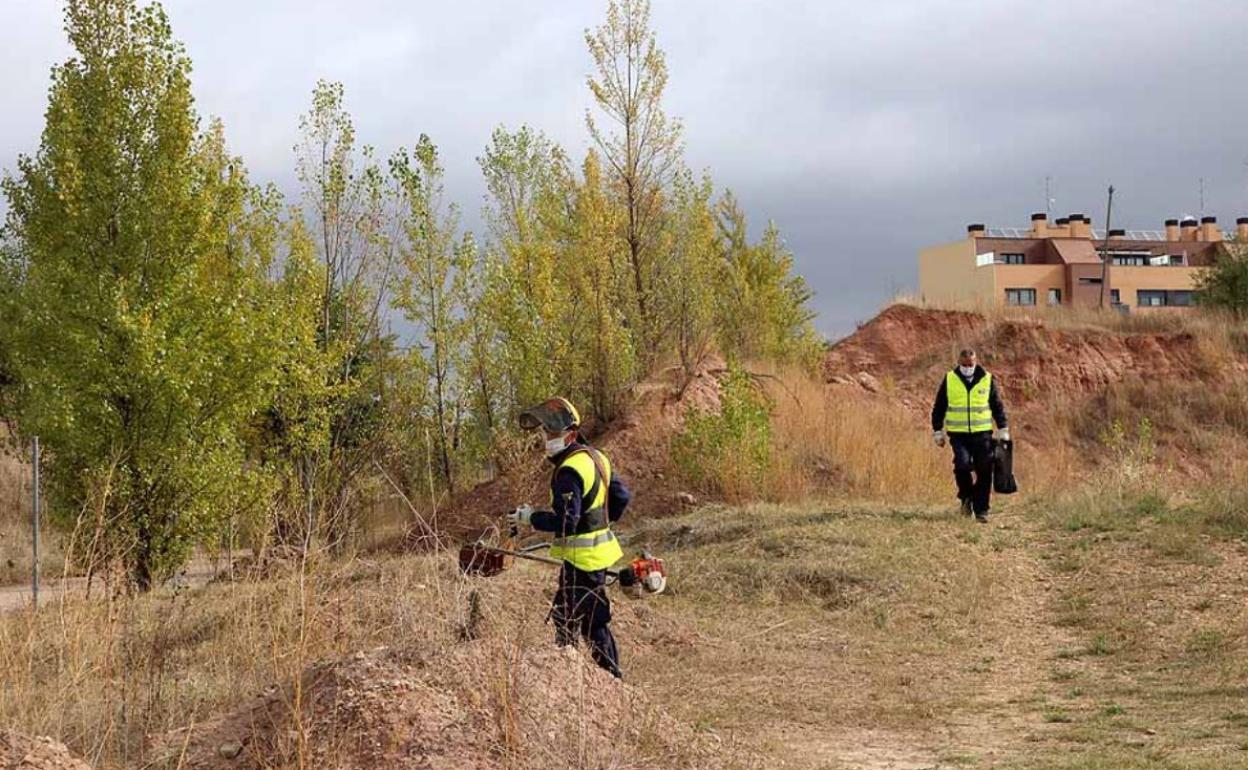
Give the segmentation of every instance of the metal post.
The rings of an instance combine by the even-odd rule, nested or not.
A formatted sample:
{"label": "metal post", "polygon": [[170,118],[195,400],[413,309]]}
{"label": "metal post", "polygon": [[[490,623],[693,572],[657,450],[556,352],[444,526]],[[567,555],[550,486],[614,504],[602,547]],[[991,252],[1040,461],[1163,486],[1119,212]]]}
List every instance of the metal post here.
{"label": "metal post", "polygon": [[1100,295],[1098,307],[1103,310],[1108,289],[1107,283],[1109,275],[1108,261],[1109,233],[1112,223],[1112,203],[1115,190],[1112,183],[1108,188],[1105,238],[1102,245],[1101,256],[1102,265]]}
{"label": "metal post", "polygon": [[34,608],[38,610],[40,574],[40,446],[38,437],[33,437],[33,461],[32,465],[33,487],[32,523],[33,528],[32,593]]}

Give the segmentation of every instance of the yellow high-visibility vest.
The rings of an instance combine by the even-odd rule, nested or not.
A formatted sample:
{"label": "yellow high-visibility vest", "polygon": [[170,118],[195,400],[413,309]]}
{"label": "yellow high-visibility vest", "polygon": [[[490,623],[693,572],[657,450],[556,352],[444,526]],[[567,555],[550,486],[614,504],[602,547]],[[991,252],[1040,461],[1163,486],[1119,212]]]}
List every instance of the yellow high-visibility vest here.
{"label": "yellow high-visibility vest", "polygon": [[945,416],[945,431],[949,433],[968,433],[990,431],[994,428],[989,403],[992,376],[989,372],[969,390],[957,371],[949,371],[946,380],[947,408]]}
{"label": "yellow high-visibility vest", "polygon": [[[608,489],[611,477],[610,463],[605,455],[590,448],[583,448],[570,453],[555,470],[555,476],[566,467],[572,470],[580,477],[583,491],[582,513],[577,532],[553,539],[550,557],[563,560],[584,571],[594,571],[608,568],[623,556],[623,551],[610,527],[607,512]],[[594,460],[595,454],[602,464],[601,474]],[[554,502],[552,477],[552,508]]]}

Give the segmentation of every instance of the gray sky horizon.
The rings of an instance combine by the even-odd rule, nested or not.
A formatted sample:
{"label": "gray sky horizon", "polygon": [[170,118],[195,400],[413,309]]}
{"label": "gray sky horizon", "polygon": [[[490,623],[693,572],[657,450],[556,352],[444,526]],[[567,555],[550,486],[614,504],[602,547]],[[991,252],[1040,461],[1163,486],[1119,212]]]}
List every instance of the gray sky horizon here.
{"label": "gray sky horizon", "polygon": [[[1248,98],[1232,89],[1232,76],[1248,59],[1248,2],[1205,0],[1165,5],[1112,0],[1029,2],[1018,0],[896,0],[873,4],[807,0],[726,3],[709,0],[653,0],[653,22],[671,72],[665,107],[685,124],[686,163],[738,194],[756,231],[775,220],[813,290],[820,332],[836,338],[868,319],[894,294],[915,288],[919,247],[961,238],[968,222],[1026,226],[1031,212],[1045,210],[1045,176],[1052,178],[1054,216],[1081,211],[1103,226],[1106,185],[1115,184],[1114,226],[1158,230],[1166,217],[1213,214],[1225,228],[1248,211],[1248,142],[1238,134],[1248,115]],[[447,172],[447,195],[464,209],[464,226],[479,231],[484,189],[476,162],[495,127],[526,124],[545,132],[577,158],[590,146],[583,116],[592,99],[584,83],[592,65],[582,33],[601,22],[606,0],[551,0],[538,4],[485,0],[433,5],[381,0],[267,0],[166,0],[165,7],[194,64],[193,84],[200,115],[221,117],[232,152],[243,156],[255,181],[272,181],[293,198],[296,128],[318,78],[342,81],[359,140],[386,154],[426,133],[438,144]],[[56,0],[5,0],[0,9],[0,169],[38,146],[51,67],[69,55]]]}

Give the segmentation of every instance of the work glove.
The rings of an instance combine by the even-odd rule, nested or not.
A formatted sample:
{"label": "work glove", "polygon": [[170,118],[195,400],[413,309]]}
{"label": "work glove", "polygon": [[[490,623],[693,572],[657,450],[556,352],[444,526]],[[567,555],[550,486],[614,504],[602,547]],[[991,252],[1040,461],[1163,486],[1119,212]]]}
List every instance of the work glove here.
{"label": "work glove", "polygon": [[1010,435],[1008,427],[1006,428],[1000,428],[997,433],[997,439],[1000,441],[1010,441]]}
{"label": "work glove", "polygon": [[933,441],[936,446],[943,448],[946,443],[946,437],[943,430],[938,430],[933,432]]}
{"label": "work glove", "polygon": [[524,504],[507,514],[509,524],[514,527],[520,524],[531,526],[531,520],[534,510],[532,506],[528,504]]}

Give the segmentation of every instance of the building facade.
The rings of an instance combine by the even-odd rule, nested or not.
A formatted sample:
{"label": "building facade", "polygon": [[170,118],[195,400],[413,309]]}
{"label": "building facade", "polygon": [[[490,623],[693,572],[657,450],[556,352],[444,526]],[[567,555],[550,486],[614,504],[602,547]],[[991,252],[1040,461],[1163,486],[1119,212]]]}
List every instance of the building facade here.
{"label": "building facade", "polygon": [[[1078,213],[1049,222],[1045,213],[1033,214],[1030,228],[990,229],[979,223],[968,226],[965,240],[923,249],[919,251],[919,289],[921,300],[939,305],[976,307],[1053,305],[1083,307],[1113,307],[1123,311],[1192,306],[1197,274],[1225,253],[1226,243],[1215,218],[1167,220],[1162,231],[1095,230],[1089,218]],[[1248,216],[1237,220],[1236,242],[1248,242]]]}

